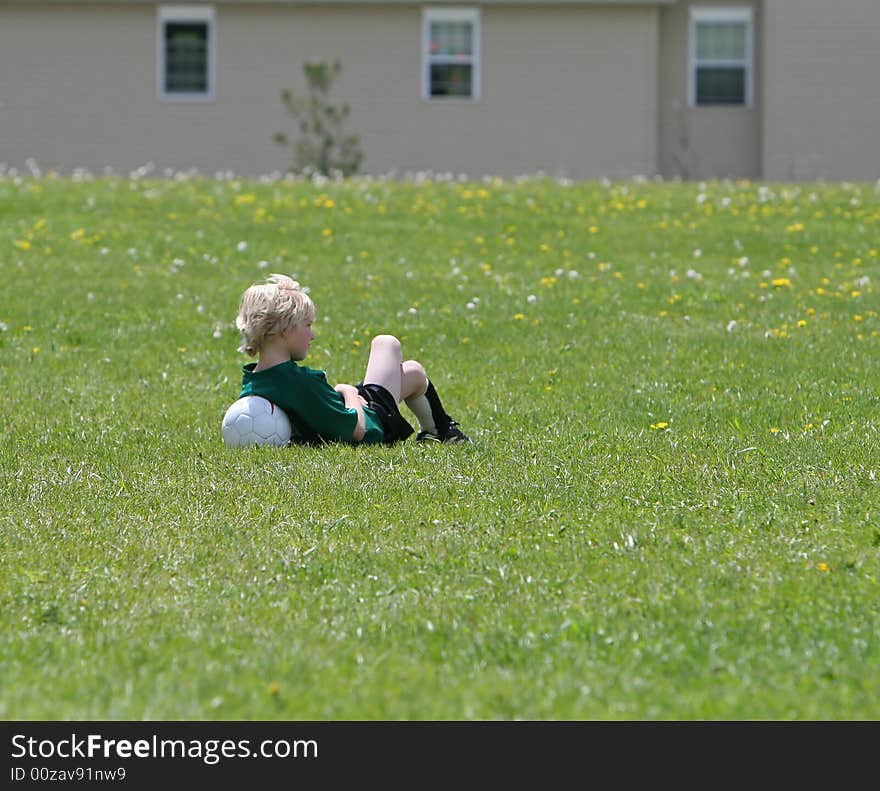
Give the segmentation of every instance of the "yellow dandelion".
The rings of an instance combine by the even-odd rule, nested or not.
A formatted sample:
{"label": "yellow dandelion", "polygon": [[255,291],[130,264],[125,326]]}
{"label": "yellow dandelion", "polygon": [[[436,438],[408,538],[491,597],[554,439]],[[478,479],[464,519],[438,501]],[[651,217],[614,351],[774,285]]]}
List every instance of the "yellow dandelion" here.
{"label": "yellow dandelion", "polygon": [[515,321],[520,321],[524,319],[525,317],[523,313],[515,313],[513,317]]}
{"label": "yellow dandelion", "polygon": [[818,571],[825,573],[829,572],[830,568],[827,563],[823,562],[819,562],[816,567]]}
{"label": "yellow dandelion", "polygon": [[41,349],[39,346],[35,346],[32,350],[32,353],[35,354],[35,355],[40,353]]}
{"label": "yellow dandelion", "polygon": [[854,317],[853,317],[856,322],[860,322],[863,320],[863,316],[860,314],[855,314]]}
{"label": "yellow dandelion", "polygon": [[32,245],[28,240],[18,240],[14,242],[15,246],[24,251],[30,250]]}
{"label": "yellow dandelion", "polygon": [[322,235],[326,238],[331,237],[333,233],[332,229],[330,228],[324,228],[322,231]]}
{"label": "yellow dandelion", "polygon": [[779,433],[780,429],[779,428],[774,426],[769,429],[770,433],[775,435],[775,434]]}
{"label": "yellow dandelion", "polygon": [[664,421],[659,421],[650,425],[650,430],[664,430],[668,427],[668,423]]}
{"label": "yellow dandelion", "polygon": [[861,296],[861,291],[857,290],[852,290],[850,296],[853,298],[857,298]]}
{"label": "yellow dandelion", "polygon": [[806,327],[807,323],[806,320],[802,319],[797,322],[798,327]]}
{"label": "yellow dandelion", "polygon": [[773,288],[789,287],[791,286],[791,282],[789,278],[781,277],[783,278],[776,278],[771,281],[771,284],[775,287]]}

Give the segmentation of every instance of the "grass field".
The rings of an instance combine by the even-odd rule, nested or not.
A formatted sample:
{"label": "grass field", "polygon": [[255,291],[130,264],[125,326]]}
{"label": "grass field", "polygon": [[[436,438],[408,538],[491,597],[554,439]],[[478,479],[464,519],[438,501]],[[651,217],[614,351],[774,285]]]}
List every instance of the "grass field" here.
{"label": "grass field", "polygon": [[[20,178],[0,176],[0,346],[4,391],[0,445],[0,719],[410,719],[877,719],[880,715],[880,407],[880,190],[874,185],[559,183],[547,180],[464,182],[440,178],[400,183],[364,179],[347,183],[121,178]],[[220,417],[239,392],[241,356],[233,323],[241,291],[273,272],[290,273],[310,289],[319,313],[309,366],[326,369],[331,382],[360,381],[371,336],[390,331],[425,365],[451,413],[476,442],[469,446],[324,447],[234,451],[220,443]]]}

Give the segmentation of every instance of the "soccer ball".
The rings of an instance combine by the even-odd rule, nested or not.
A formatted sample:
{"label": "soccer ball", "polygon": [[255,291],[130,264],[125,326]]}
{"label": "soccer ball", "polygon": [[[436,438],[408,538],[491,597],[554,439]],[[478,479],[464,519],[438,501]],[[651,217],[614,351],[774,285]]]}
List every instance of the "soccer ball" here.
{"label": "soccer ball", "polygon": [[265,446],[284,446],[290,443],[292,432],[290,421],[284,410],[262,397],[250,394],[235,401],[226,411],[222,423],[222,440],[229,447]]}

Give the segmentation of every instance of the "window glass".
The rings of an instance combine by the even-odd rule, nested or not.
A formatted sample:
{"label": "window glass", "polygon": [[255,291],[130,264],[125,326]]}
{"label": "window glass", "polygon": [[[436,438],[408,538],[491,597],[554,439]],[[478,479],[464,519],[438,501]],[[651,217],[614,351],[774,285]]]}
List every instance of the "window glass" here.
{"label": "window glass", "polygon": [[165,91],[169,93],[205,93],[208,89],[208,24],[199,22],[167,22],[165,26]]}
{"label": "window glass", "polygon": [[423,9],[422,41],[423,45],[422,70],[422,96],[427,99],[457,98],[462,99],[477,99],[480,92],[480,13],[478,8],[436,8]]}
{"label": "window glass", "polygon": [[472,24],[467,21],[437,21],[430,24],[431,31],[430,52],[431,56],[469,56],[473,54],[473,31]]}
{"label": "window glass", "polygon": [[451,96],[470,97],[472,93],[472,69],[471,65],[449,64],[432,64],[431,69],[431,81],[430,88],[431,96]]}
{"label": "window glass", "polygon": [[697,52],[697,59],[702,60],[743,60],[746,56],[746,25],[739,22],[700,22],[696,24]]}
{"label": "window glass", "polygon": [[751,103],[752,57],[752,10],[747,8],[704,8],[691,9],[691,101],[694,106],[724,105],[729,106],[746,106]]}
{"label": "window glass", "polygon": [[745,103],[745,69],[740,67],[701,67],[697,69],[696,80],[697,105],[704,105],[714,104],[741,105]]}

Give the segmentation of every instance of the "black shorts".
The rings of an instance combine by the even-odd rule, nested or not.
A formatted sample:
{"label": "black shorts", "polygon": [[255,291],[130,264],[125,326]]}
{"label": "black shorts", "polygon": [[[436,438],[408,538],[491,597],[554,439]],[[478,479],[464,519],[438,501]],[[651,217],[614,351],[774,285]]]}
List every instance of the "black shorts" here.
{"label": "black shorts", "polygon": [[407,420],[402,416],[392,394],[385,388],[378,384],[367,384],[359,383],[357,387],[358,393],[366,400],[368,405],[377,415],[383,429],[385,443],[392,444],[404,440],[412,434],[414,430]]}

